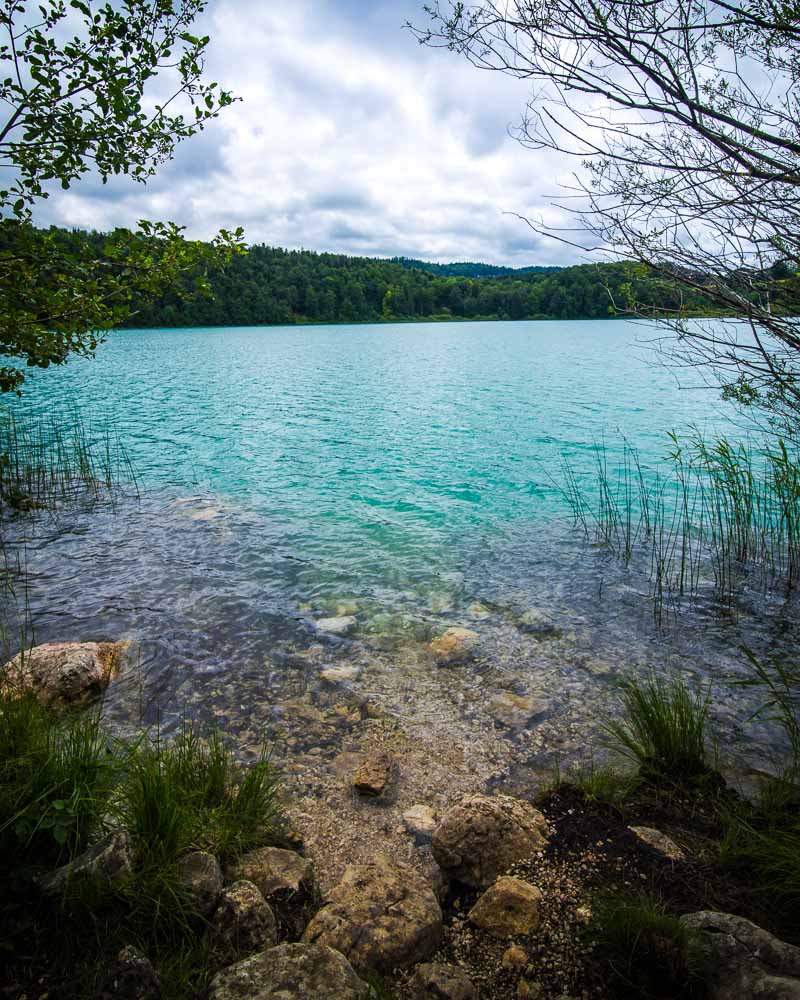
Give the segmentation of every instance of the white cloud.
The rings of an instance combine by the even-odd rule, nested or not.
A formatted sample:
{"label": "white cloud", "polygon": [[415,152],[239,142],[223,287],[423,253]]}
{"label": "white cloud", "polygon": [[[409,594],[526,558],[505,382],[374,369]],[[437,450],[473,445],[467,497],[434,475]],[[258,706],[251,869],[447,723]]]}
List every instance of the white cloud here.
{"label": "white cloud", "polygon": [[540,240],[523,222],[505,212],[559,220],[551,207],[561,180],[567,181],[576,164],[550,153],[526,151],[507,135],[507,125],[518,117],[527,96],[526,84],[495,74],[482,73],[451,53],[423,48],[402,25],[406,19],[424,19],[420,2],[358,3],[346,0],[215,0],[205,17],[212,44],[207,73],[244,99],[225,111],[202,136],[189,141],[146,187],[118,178],[105,187],[90,179],[66,193],[53,192],[40,221],[100,228],[134,224],[138,218],[168,218],[186,226],[190,236],[205,238],[221,227],[244,226],[249,242],[383,256],[402,254],[442,260],[479,260],[503,264],[561,263],[576,256],[553,242]]}

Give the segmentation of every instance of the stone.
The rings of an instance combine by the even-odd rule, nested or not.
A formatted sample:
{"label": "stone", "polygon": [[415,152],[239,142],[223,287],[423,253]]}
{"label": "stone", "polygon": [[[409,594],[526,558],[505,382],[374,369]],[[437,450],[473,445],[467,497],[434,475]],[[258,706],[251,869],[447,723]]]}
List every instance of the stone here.
{"label": "stone", "polygon": [[415,804],[402,813],[402,818],[406,829],[422,842],[430,841],[437,822],[437,815],[431,807],[423,804]]}
{"label": "stone", "polygon": [[335,614],[339,617],[355,616],[359,610],[359,606],[357,602],[353,600],[343,600],[345,601],[338,602],[335,607]]}
{"label": "stone", "polygon": [[412,1000],[478,1000],[478,994],[474,985],[465,972],[458,967],[439,963],[428,963],[419,966],[410,980],[408,986]]}
{"label": "stone", "polygon": [[478,888],[486,888],[513,864],[543,850],[547,842],[547,826],[544,816],[531,805],[521,800],[503,795],[490,797],[477,794],[467,796],[447,811],[432,834],[432,849],[435,860],[449,877]]}
{"label": "stone", "polygon": [[38,883],[41,890],[45,895],[56,895],[63,891],[71,881],[98,879],[102,881],[113,882],[120,880],[132,873],[132,855],[129,838],[125,831],[117,830],[109,834],[96,844],[70,862],[51,873],[40,878]]}
{"label": "stone", "polygon": [[548,701],[525,695],[518,695],[511,692],[501,692],[493,697],[489,704],[489,714],[500,724],[508,728],[517,729],[526,727],[537,718],[546,714],[550,706]]}
{"label": "stone", "polygon": [[334,685],[344,684],[357,678],[360,673],[360,669],[354,665],[338,665],[340,666],[328,667],[320,672],[320,679],[327,684]]}
{"label": "stone", "polygon": [[685,852],[670,838],[657,829],[639,826],[627,828],[635,835],[638,840],[659,853],[671,861],[680,861],[685,860]]}
{"label": "stone", "polygon": [[217,973],[210,984],[208,1000],[312,1000],[367,1000],[371,991],[340,953],[328,947],[304,943],[279,945],[245,959]]}
{"label": "stone", "polygon": [[562,637],[562,630],[556,625],[551,616],[537,609],[530,609],[522,614],[518,622],[519,630],[540,640],[556,639]]}
{"label": "stone", "polygon": [[343,615],[316,620],[316,630],[338,636],[345,636],[353,632],[357,626],[357,619],[352,615]]}
{"label": "stone", "polygon": [[387,753],[380,752],[368,755],[361,762],[355,772],[353,779],[353,787],[360,795],[368,797],[378,797],[383,794],[393,775],[396,765],[394,758]]}
{"label": "stone", "polygon": [[100,989],[97,1000],[159,1000],[161,993],[161,986],[159,978],[152,964],[144,954],[133,946],[127,946],[120,951],[110,969]]}
{"label": "stone", "polygon": [[431,641],[428,648],[434,659],[440,665],[455,664],[469,660],[473,657],[480,638],[475,631],[460,627],[450,627],[440,636]]}
{"label": "stone", "polygon": [[207,933],[207,942],[215,964],[219,966],[229,965],[247,956],[277,945],[277,927],[275,917],[272,910],[257,887],[251,882],[240,880],[227,887],[221,894],[218,905]]}
{"label": "stone", "polygon": [[73,705],[84,703],[100,695],[108,684],[126,644],[106,642],[66,642],[43,644],[18,654],[2,668],[2,688],[9,691],[33,691],[41,701]]}
{"label": "stone", "polygon": [[206,851],[194,851],[181,858],[177,866],[177,879],[180,886],[189,892],[197,912],[204,916],[208,916],[214,910],[223,887],[223,875],[217,859]]}
{"label": "stone", "polygon": [[537,888],[516,877],[505,876],[500,878],[482,894],[469,912],[468,917],[471,923],[495,937],[502,939],[531,933],[538,928],[540,921],[540,903],[543,895]]}
{"label": "stone", "polygon": [[313,866],[310,860],[292,851],[274,847],[262,847],[244,854],[231,869],[229,875],[235,880],[244,879],[255,884],[267,901],[272,897],[303,893],[310,894],[313,887]]}
{"label": "stone", "polygon": [[542,986],[538,983],[524,979],[520,979],[517,985],[517,989],[516,994],[519,1000],[538,1000],[542,995]]}
{"label": "stone", "polygon": [[340,951],[358,971],[388,972],[396,968],[408,967],[426,959],[438,948],[443,933],[441,908],[432,888],[415,870],[384,855],[379,855],[367,863],[349,866],[320,911],[312,918],[303,935],[303,941],[327,945]]}
{"label": "stone", "polygon": [[513,944],[504,953],[501,962],[502,967],[506,970],[513,973],[519,973],[525,968],[529,961],[528,953],[519,944]]}
{"label": "stone", "polygon": [[756,997],[760,1000],[800,1000],[800,948],[781,941],[755,924],[739,916],[711,911],[702,911],[681,917],[685,925],[700,934],[697,944],[704,954],[712,977],[709,993],[710,1000],[749,1000]]}

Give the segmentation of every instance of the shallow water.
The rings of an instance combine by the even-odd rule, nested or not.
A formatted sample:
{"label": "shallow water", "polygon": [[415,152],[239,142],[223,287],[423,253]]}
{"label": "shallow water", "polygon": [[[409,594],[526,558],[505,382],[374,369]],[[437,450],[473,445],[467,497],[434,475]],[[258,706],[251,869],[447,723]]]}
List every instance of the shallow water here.
{"label": "shallow water", "polygon": [[[160,717],[169,728],[182,712],[223,721],[251,754],[261,731],[286,733],[290,746],[340,746],[356,716],[386,711],[422,738],[500,740],[523,766],[577,754],[596,730],[598,714],[613,704],[613,682],[625,669],[674,668],[716,684],[718,731],[726,747],[761,765],[768,755],[764,731],[747,720],[753,701],[725,678],[742,671],[741,641],[763,650],[796,641],[795,615],[777,599],[735,615],[717,615],[709,604],[686,609],[655,625],[644,575],[622,567],[571,529],[563,499],[553,484],[563,456],[590,484],[594,444],[605,436],[612,462],[622,432],[650,465],[667,453],[667,429],[738,433],[734,417],[713,393],[681,390],[647,343],[657,334],[653,326],[613,321],[244,329],[123,331],[113,334],[94,362],[73,361],[64,369],[38,373],[18,406],[38,410],[77,408],[90,428],[114,427],[124,441],[140,480],[141,496],[122,496],[117,503],[16,522],[10,540],[25,556],[34,639],[134,639],[136,658],[111,690],[106,709],[114,720]],[[431,636],[456,623],[480,633],[479,655],[469,667],[436,669],[425,651]],[[357,630],[346,640],[318,632],[316,619],[341,612],[356,614]],[[496,708],[508,694],[536,699],[536,711]],[[320,672],[335,664],[351,666],[350,676],[332,684]]]}

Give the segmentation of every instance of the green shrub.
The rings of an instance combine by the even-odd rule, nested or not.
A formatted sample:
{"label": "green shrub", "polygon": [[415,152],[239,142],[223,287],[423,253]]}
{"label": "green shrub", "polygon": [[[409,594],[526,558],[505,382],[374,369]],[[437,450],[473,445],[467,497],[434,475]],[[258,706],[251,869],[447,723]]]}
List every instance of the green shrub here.
{"label": "green shrub", "polygon": [[626,799],[635,789],[640,781],[637,775],[619,768],[608,762],[599,765],[592,759],[586,764],[576,765],[568,770],[561,784],[574,787],[581,791],[588,801],[609,804],[618,803]]}
{"label": "green shrub", "polygon": [[667,911],[661,901],[649,896],[603,895],[594,900],[589,935],[593,942],[596,956],[604,965],[611,995],[615,997],[654,1000],[661,998],[702,997],[706,994],[702,964],[696,947],[696,933]]}
{"label": "green shrub", "polygon": [[691,693],[681,678],[676,677],[668,681],[651,674],[642,680],[632,678],[624,682],[621,689],[622,719],[607,719],[603,725],[609,746],[637,764],[642,778],[650,781],[677,783],[693,780],[710,772],[706,752],[710,691]]}

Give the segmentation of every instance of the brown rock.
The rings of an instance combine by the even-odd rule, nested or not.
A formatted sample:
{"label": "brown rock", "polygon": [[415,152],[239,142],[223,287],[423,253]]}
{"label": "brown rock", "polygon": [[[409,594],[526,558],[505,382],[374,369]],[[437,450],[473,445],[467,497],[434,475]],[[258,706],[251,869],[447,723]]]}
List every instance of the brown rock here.
{"label": "brown rock", "polygon": [[43,701],[70,704],[81,704],[99,695],[107,686],[126,643],[96,642],[80,643],[68,642],[43,644],[20,653],[5,665],[2,671],[2,685],[5,690],[32,691]]}
{"label": "brown rock", "polygon": [[310,860],[292,851],[274,847],[262,847],[247,853],[230,869],[229,875],[235,880],[243,879],[254,883],[267,901],[273,896],[310,892],[313,885],[313,866]]}
{"label": "brown rock", "polygon": [[359,978],[345,958],[332,948],[310,944],[299,943],[280,945],[257,954],[223,970],[216,975],[210,985],[208,1000],[313,1000],[367,1000],[370,994],[369,986]]}
{"label": "brown rock", "polygon": [[457,967],[439,963],[420,964],[408,984],[412,1000],[478,1000],[478,994],[472,982],[464,971]]}
{"label": "brown rock", "polygon": [[323,907],[310,922],[303,936],[303,941],[328,945],[344,954],[356,969],[383,972],[412,965],[429,957],[438,947],[442,934],[442,917],[439,904],[429,884],[412,869],[380,854],[368,863],[349,867]]}
{"label": "brown rock", "polygon": [[800,948],[783,942],[748,920],[738,916],[710,911],[702,911],[680,918],[688,927],[699,933],[698,946],[705,954],[712,981],[709,993],[710,1000],[749,1000],[756,997],[760,1000],[800,1000]]}
{"label": "brown rock", "polygon": [[98,996],[98,1000],[159,1000],[161,993],[160,980],[148,958],[140,951],[131,945],[121,950],[109,971]]}
{"label": "brown rock", "polygon": [[674,861],[681,861],[685,859],[685,853],[673,840],[657,829],[640,826],[635,827],[631,826],[629,830],[642,842],[668,859]]}
{"label": "brown rock", "polygon": [[395,762],[393,757],[386,753],[375,753],[364,758],[358,766],[353,779],[353,786],[359,794],[369,797],[378,797],[382,795],[391,779],[395,768]]}
{"label": "brown rock", "polygon": [[420,841],[430,841],[437,822],[436,812],[428,806],[421,804],[417,804],[404,811],[402,815],[403,821],[407,829]]}
{"label": "brown rock", "polygon": [[181,887],[188,891],[197,910],[202,916],[207,916],[214,910],[223,887],[223,875],[217,859],[206,851],[195,851],[181,858],[177,866],[177,879]]}
{"label": "brown rock", "polygon": [[223,891],[209,929],[207,939],[215,964],[219,966],[228,965],[254,953],[277,945],[277,928],[274,914],[258,888],[251,882],[240,880]]}
{"label": "brown rock", "polygon": [[431,641],[428,648],[434,659],[440,665],[454,664],[471,659],[479,642],[479,635],[472,630],[459,627],[453,627],[447,629],[442,635]]}
{"label": "brown rock", "polygon": [[508,971],[518,973],[522,971],[528,963],[529,957],[527,953],[520,945],[513,944],[504,952],[501,963],[502,967]]}
{"label": "brown rock", "polygon": [[501,725],[514,729],[526,727],[539,717],[545,715],[551,706],[548,701],[525,695],[518,695],[511,692],[502,692],[491,699],[488,710],[490,715]]}
{"label": "brown rock", "polygon": [[506,876],[500,878],[482,894],[468,914],[469,919],[474,925],[498,938],[506,938],[518,935],[530,934],[538,927],[540,920],[539,906],[543,895],[537,888],[515,877]]}
{"label": "brown rock", "polygon": [[470,795],[446,812],[433,834],[432,847],[434,858],[449,877],[479,888],[487,887],[513,864],[542,850],[546,844],[546,822],[543,815],[527,802],[507,796]]}

